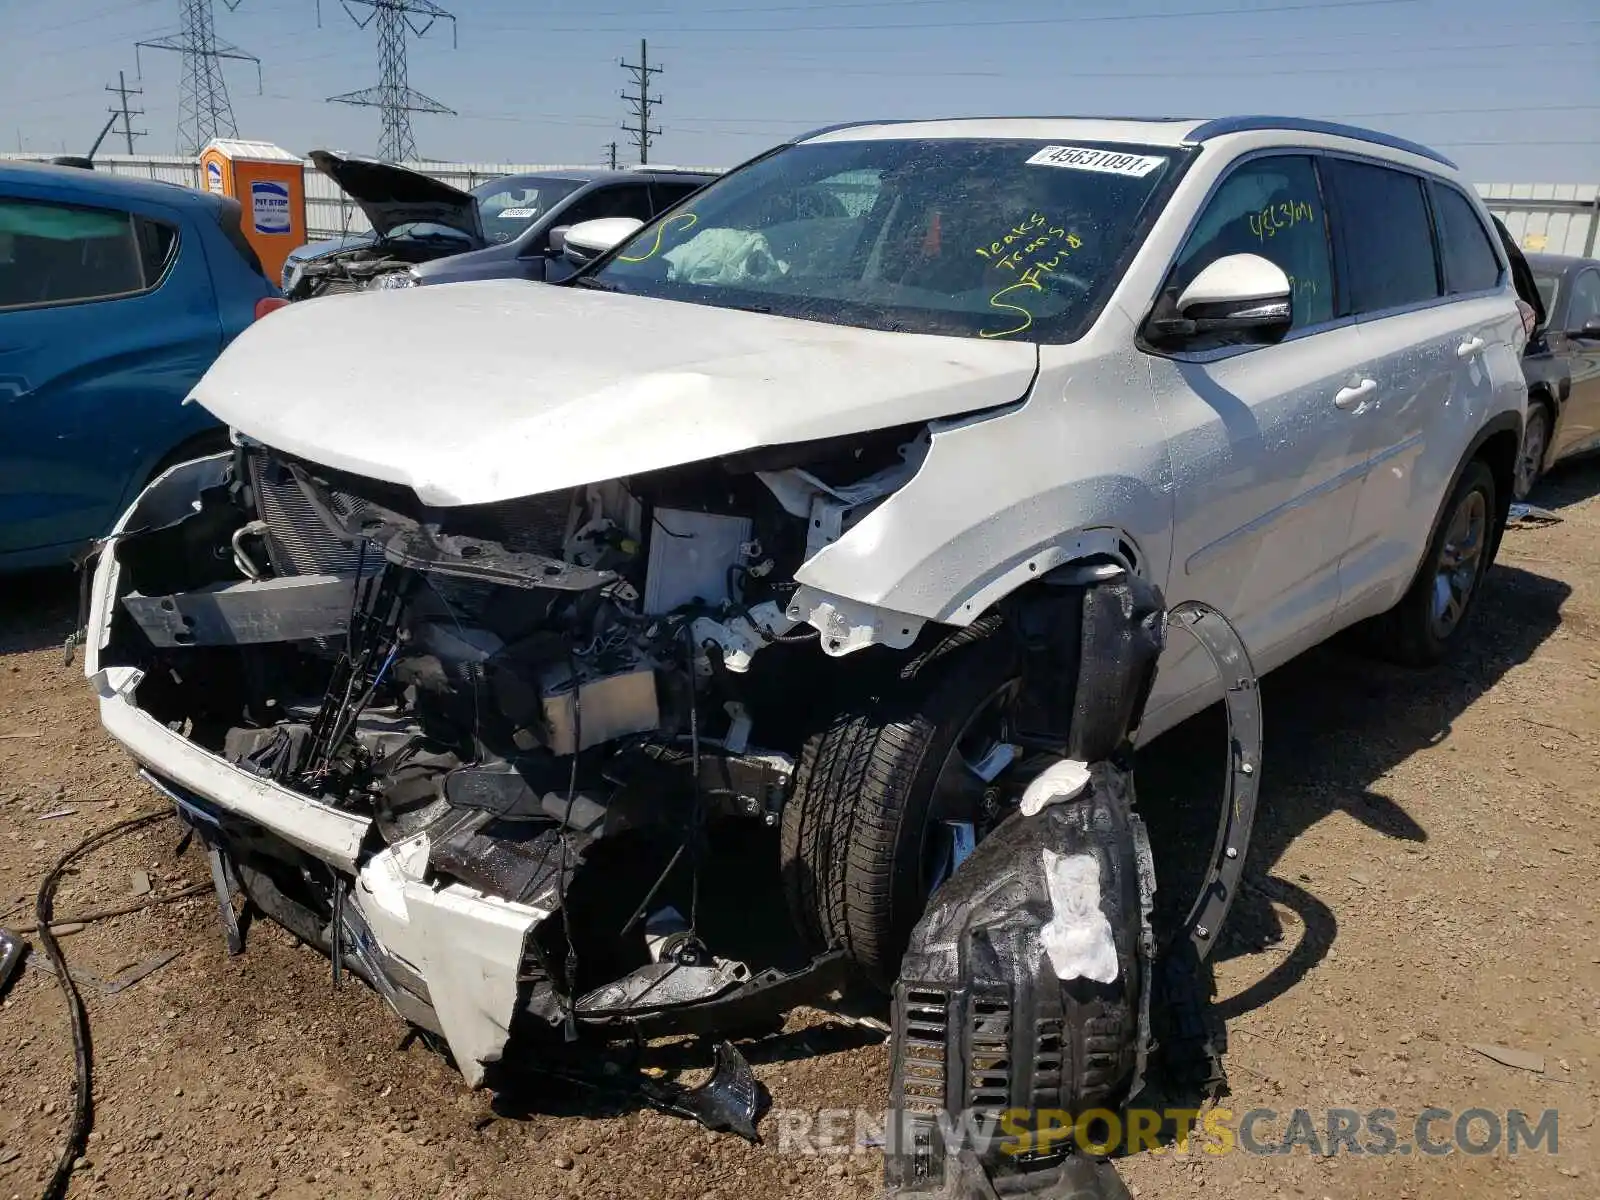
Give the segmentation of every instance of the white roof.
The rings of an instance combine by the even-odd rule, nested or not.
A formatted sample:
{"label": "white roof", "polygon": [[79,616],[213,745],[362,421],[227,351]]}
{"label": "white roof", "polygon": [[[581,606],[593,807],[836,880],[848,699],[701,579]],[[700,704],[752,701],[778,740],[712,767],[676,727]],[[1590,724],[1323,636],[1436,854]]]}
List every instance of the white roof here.
{"label": "white roof", "polygon": [[206,149],[217,149],[233,160],[302,163],[303,159],[301,155],[293,154],[272,143],[262,141],[216,138],[209,142]]}

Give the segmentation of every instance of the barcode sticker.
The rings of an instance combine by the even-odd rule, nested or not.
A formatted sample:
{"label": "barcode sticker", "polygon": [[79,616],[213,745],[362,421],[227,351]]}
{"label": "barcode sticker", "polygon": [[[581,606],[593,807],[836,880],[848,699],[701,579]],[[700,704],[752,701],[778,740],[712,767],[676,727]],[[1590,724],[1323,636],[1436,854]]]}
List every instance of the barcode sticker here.
{"label": "barcode sticker", "polygon": [[1138,177],[1142,178],[1167,163],[1166,157],[1080,147],[1052,145],[1041,149],[1027,160],[1027,165],[1041,165]]}

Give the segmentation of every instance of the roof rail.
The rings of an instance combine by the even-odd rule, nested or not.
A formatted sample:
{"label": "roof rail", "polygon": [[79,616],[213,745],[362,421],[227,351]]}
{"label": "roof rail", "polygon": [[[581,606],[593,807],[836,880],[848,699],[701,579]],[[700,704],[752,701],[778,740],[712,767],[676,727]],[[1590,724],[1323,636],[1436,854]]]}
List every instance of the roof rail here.
{"label": "roof rail", "polygon": [[1229,134],[1257,131],[1293,131],[1339,136],[1383,146],[1419,156],[1457,170],[1456,163],[1438,152],[1416,142],[1360,127],[1335,122],[1306,118],[1263,116],[1257,115],[1228,117],[1211,120],[1191,131],[1186,140],[1195,144]]}
{"label": "roof rail", "polygon": [[797,144],[825,134],[845,129],[877,125],[888,125],[906,123],[915,123],[919,120],[915,118],[902,118],[898,119],[861,120],[841,122],[821,127],[796,135],[789,139],[789,144]]}
{"label": "roof rail", "polygon": [[717,175],[723,173],[724,169],[707,167],[683,167],[666,164],[632,164],[618,169],[633,173],[668,173],[702,175]]}

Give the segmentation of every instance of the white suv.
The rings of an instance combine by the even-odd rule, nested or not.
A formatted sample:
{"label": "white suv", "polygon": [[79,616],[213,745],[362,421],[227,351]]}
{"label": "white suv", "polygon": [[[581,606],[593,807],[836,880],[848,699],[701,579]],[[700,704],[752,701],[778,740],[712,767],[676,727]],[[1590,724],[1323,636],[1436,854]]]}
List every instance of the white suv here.
{"label": "white suv", "polygon": [[[173,469],[125,517],[96,571],[87,658],[105,722],[281,918],[310,940],[359,946],[396,1009],[441,1030],[471,1079],[502,1054],[515,1011],[600,1020],[637,1000],[662,936],[715,944],[715,915],[693,911],[708,815],[750,815],[782,828],[767,866],[783,873],[798,930],[887,983],[930,892],[1097,707],[1127,715],[1126,698],[1063,694],[1046,590],[1123,571],[1230,616],[1262,672],[1360,621],[1399,659],[1429,663],[1458,638],[1506,514],[1526,398],[1519,356],[1528,328],[1486,213],[1445,158],[1385,135],[1308,121],[1007,119],[865,124],[820,131],[745,164],[647,226],[598,231],[622,241],[563,288],[504,281],[316,300],[278,312],[237,339],[193,395],[236,430],[237,454]],[[1140,735],[1147,741],[1219,695],[1209,660],[1183,646],[1162,660]]]}

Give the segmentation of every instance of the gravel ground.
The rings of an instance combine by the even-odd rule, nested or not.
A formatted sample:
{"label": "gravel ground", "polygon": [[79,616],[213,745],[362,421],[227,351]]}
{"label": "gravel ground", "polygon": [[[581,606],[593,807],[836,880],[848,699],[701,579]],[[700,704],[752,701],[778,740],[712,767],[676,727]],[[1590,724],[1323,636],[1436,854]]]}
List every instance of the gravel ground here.
{"label": "gravel ground", "polygon": [[[1564,524],[1512,532],[1485,589],[1470,644],[1451,667],[1420,675],[1373,665],[1343,646],[1325,647],[1267,680],[1263,804],[1243,895],[1216,958],[1217,1005],[1229,1028],[1230,1110],[1277,1109],[1256,1135],[1277,1142],[1292,1109],[1396,1109],[1402,1142],[1421,1109],[1559,1110],[1559,1151],[1476,1156],[1142,1153],[1117,1164],[1141,1197],[1588,1197],[1600,1194],[1595,1116],[1600,1109],[1600,943],[1596,939],[1600,766],[1600,465],[1559,470],[1535,498],[1563,514]],[[172,961],[116,995],[85,985],[94,1036],[96,1122],[72,1196],[647,1198],[866,1197],[881,1192],[881,1158],[845,1135],[838,1154],[784,1152],[769,1115],[759,1147],[553,1080],[535,1079],[515,1100],[468,1090],[445,1059],[414,1038],[358,983],[333,990],[328,963],[267,922],[252,928],[246,955],[225,956],[211,898],[204,894],[92,924],[62,942],[74,967],[103,979],[171,952]],[[102,733],[79,669],[61,662],[75,598],[71,580],[45,576],[0,582],[0,925],[28,924],[39,876],[73,843],[122,817],[160,805]],[[0,1198],[35,1196],[58,1149],[71,1106],[72,1054],[57,984],[31,961],[0,1010]],[[889,1068],[880,1038],[802,1009],[779,1036],[745,1047],[779,1109],[882,1109]],[[1210,843],[1220,725],[1207,715],[1161,739],[1140,760],[1141,804],[1152,823],[1168,901]],[[60,888],[57,919],[208,881],[203,856],[175,854],[178,826],[167,820],[92,855]],[[1506,1066],[1469,1048],[1483,1042],[1540,1055],[1541,1072]]]}

